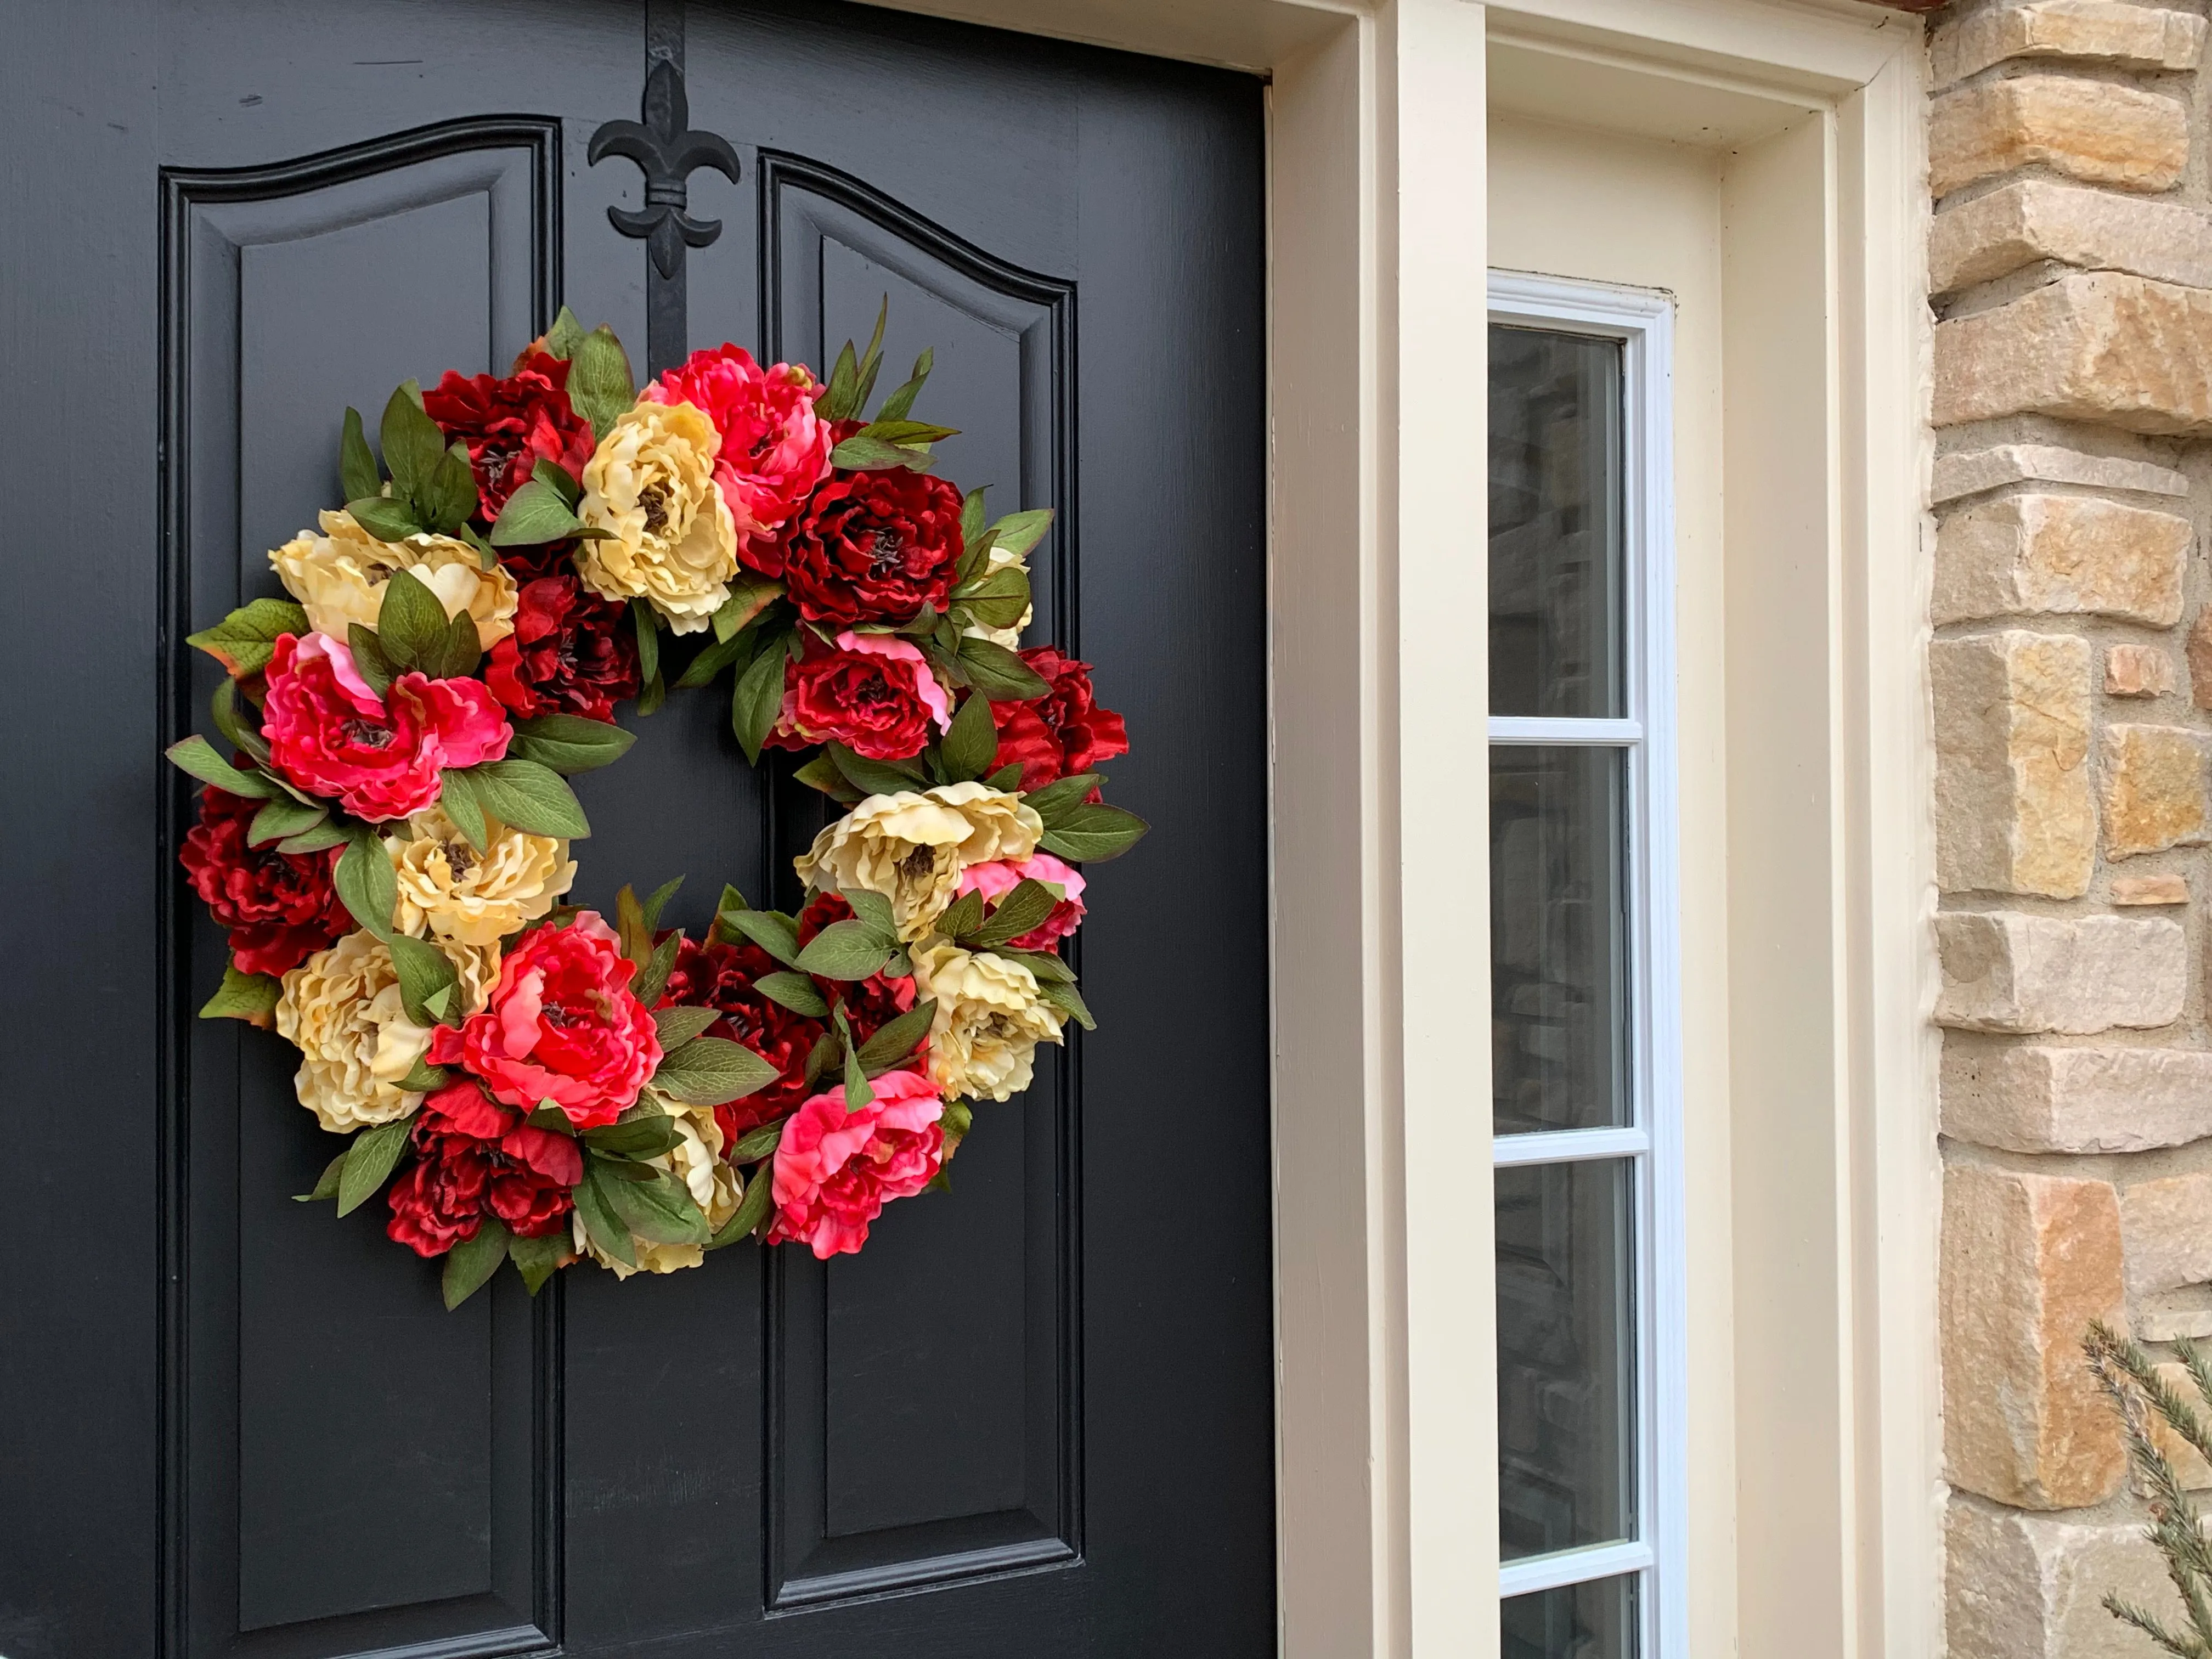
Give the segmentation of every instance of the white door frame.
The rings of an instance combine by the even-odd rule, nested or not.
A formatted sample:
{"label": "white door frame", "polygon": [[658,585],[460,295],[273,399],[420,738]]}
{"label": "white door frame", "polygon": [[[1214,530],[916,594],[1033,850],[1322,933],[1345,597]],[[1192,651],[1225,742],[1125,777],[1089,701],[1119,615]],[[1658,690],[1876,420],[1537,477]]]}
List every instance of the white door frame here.
{"label": "white door frame", "polygon": [[1486,969],[1486,605],[1482,508],[1486,64],[1493,37],[1561,92],[1565,121],[1751,120],[1769,106],[1811,118],[1795,142],[1741,161],[1737,200],[1761,228],[1729,249],[1729,562],[1724,634],[1699,641],[1752,696],[1732,698],[1723,732],[1728,783],[1705,826],[1727,838],[1727,1085],[1736,1103],[1733,1185],[1735,1509],[1711,1535],[1736,1541],[1717,1572],[1728,1627],[1704,1632],[1747,1653],[1917,1656],[1941,1650],[1935,1295],[1931,753],[1921,648],[1925,632],[1923,72],[1917,23],[1844,0],[878,0],[902,9],[1270,75],[1273,724],[1279,1524],[1283,1653],[1301,1659],[1492,1656],[1498,1644]]}

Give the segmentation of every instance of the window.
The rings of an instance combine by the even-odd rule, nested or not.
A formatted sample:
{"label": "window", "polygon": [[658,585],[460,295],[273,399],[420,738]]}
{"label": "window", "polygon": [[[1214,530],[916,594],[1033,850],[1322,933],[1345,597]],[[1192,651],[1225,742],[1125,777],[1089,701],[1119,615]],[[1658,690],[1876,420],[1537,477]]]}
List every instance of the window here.
{"label": "window", "polygon": [[1685,1659],[1680,1551],[1685,1437],[1675,963],[1666,299],[1646,292],[1499,274],[1491,284],[1489,520],[1492,1024],[1503,1650],[1507,1659]]}

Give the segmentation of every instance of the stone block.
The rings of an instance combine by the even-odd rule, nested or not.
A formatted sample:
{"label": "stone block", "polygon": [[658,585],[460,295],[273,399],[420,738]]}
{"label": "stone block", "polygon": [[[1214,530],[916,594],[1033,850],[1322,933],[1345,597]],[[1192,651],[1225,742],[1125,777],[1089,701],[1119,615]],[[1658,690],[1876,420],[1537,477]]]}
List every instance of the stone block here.
{"label": "stone block", "polygon": [[2117,723],[2104,729],[2100,744],[2103,784],[2102,814],[2106,854],[2118,860],[2209,839],[2205,750],[2197,733],[2179,726]]}
{"label": "stone block", "polygon": [[1936,787],[1939,881],[1947,891],[1986,890],[2070,897],[2087,892],[2094,865],[2096,828],[2087,760],[2090,713],[2090,646],[2075,636],[2009,631],[1935,642],[1929,650],[1937,748]]}
{"label": "stone block", "polygon": [[2090,454],[2051,444],[2014,443],[1937,456],[1932,471],[1932,499],[1936,505],[2024,482],[2068,483],[2178,498],[2189,495],[2188,479],[2179,471],[2140,459]]}
{"label": "stone block", "polygon": [[1953,1035],[1944,1043],[1941,1088],[1942,1128],[1948,1137],[2021,1153],[2109,1153],[2154,1150],[2212,1137],[2212,1054],[2188,1048],[2028,1046]]}
{"label": "stone block", "polygon": [[2172,658],[2163,648],[2125,641],[2106,647],[2103,689],[2107,696],[2125,698],[2148,698],[2165,695],[2174,688],[2174,673]]}
{"label": "stone block", "polygon": [[2187,878],[2173,872],[2152,874],[2116,877],[2110,884],[2110,900],[2115,906],[2162,906],[2187,904],[2190,896]]}
{"label": "stone block", "polygon": [[2028,75],[1945,93],[1933,101],[1929,125],[1929,188],[1938,199],[1982,178],[2038,163],[2085,182],[2148,192],[2166,191],[2180,181],[2188,159],[2188,110],[2179,100],[2122,84],[2054,75]]}
{"label": "stone block", "polygon": [[2000,911],[1942,913],[1936,921],[1942,978],[1935,1015],[1937,1024],[1961,1030],[2000,1033],[2090,1035],[2113,1028],[2154,1029],[2171,1024],[2182,1012],[2187,984],[2187,948],[2182,927],[2170,919],[2104,915],[2047,916]]}
{"label": "stone block", "polygon": [[2173,1290],[2185,1285],[2212,1281],[2212,1173],[2195,1172],[2131,1182],[2118,1188],[2126,1287],[2131,1297]]}
{"label": "stone block", "polygon": [[2096,614],[2167,627],[2180,620],[2182,583],[2193,538],[2191,523],[2182,516],[2089,496],[2030,493],[1977,505],[1950,514],[1939,529],[1930,617],[1938,623],[2023,614]]}
{"label": "stone block", "polygon": [[2121,1434],[2085,1364],[2079,1341],[2093,1319],[2118,1322],[2124,1316],[2119,1206],[2107,1182],[1954,1165],[1945,1175],[1940,1289],[1947,1476],[1954,1485],[2017,1507],[2037,1510],[2076,1508],[2100,1502],[2119,1487],[2125,1460]]}
{"label": "stone block", "polygon": [[[2169,1427],[2162,1418],[2154,1411],[2148,1415],[2148,1425],[2152,1443],[2167,1457],[2181,1486],[2191,1490],[2212,1487],[2212,1466],[2188,1443]],[[2160,1364],[2155,1369],[2161,1380],[2178,1393],[2203,1422],[2206,1416],[2203,1400],[2185,1365],[2177,1361]]]}
{"label": "stone block", "polygon": [[2212,218],[2193,207],[2045,179],[2027,179],[1947,209],[1931,222],[1929,246],[1930,293],[1939,295],[1999,277],[2037,261],[2051,260],[2087,269],[2118,270],[2186,285],[2212,288]]}
{"label": "stone block", "polygon": [[2205,39],[2205,21],[2187,12],[2101,0],[2036,0],[2036,3],[1984,10],[1937,28],[1929,43],[1933,84],[1944,87],[2002,61],[2019,58],[2078,59],[2148,70],[2182,70],[2197,67]]}
{"label": "stone block", "polygon": [[1954,1496],[1948,1504],[1946,1522],[1946,1653],[1948,1659],[2143,1659],[2154,1650],[2142,1635],[2115,1620],[2101,1605],[2104,1595],[2113,1593],[2174,1624],[2182,1621],[2179,1601],[2165,1574],[2161,1559],[2143,1536],[2146,1516],[2098,1517],[2026,1514]]}
{"label": "stone block", "polygon": [[2114,272],[2075,273],[2000,307],[1940,323],[1936,329],[1934,422],[1940,427],[2028,412],[2108,424],[2141,432],[2175,434],[2212,433],[2212,292]]}
{"label": "stone block", "polygon": [[2198,708],[2212,709],[2212,606],[2199,611],[2185,640],[2185,653],[2190,674],[2191,702]]}

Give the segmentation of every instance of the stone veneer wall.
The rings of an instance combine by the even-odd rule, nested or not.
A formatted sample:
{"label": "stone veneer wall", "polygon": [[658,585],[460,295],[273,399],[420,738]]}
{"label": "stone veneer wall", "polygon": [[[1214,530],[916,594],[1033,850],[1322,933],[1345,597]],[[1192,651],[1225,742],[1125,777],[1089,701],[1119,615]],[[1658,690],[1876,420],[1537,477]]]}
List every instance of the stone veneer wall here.
{"label": "stone veneer wall", "polygon": [[1958,7],[1931,32],[1929,280],[1936,315],[1936,540],[1930,656],[1936,734],[1944,1185],[1942,1295],[1948,1651],[1958,1659],[2086,1659],[2154,1651],[2098,1606],[2110,1589],[2172,1610],[2111,1418],[2083,1370],[2077,1341],[2092,1317],[2123,1322],[2148,1343],[2212,1334],[2212,943],[2203,901],[2212,896],[2212,566],[2198,553],[2212,505],[2212,174],[2205,145],[2204,19],[2198,11],[2114,0],[2000,0]]}

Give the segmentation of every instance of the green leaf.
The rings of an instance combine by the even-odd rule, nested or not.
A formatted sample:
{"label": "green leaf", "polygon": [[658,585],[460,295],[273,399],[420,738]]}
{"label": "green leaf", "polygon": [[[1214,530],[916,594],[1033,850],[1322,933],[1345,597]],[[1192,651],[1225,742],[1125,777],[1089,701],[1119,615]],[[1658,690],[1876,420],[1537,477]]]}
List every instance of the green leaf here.
{"label": "green leaf", "polygon": [[799,952],[794,921],[779,912],[749,909],[733,912],[726,909],[720,913],[729,925],[787,967],[795,964]]}
{"label": "green leaf", "polygon": [[660,998],[684,938],[682,930],[676,930],[659,942],[645,967],[635,975],[630,988],[640,1001],[649,1006]]}
{"label": "green leaf", "polygon": [[468,769],[471,788],[487,813],[509,827],[537,835],[573,839],[586,838],[592,832],[580,804],[567,782],[549,767],[530,759],[505,759]]}
{"label": "green leaf", "polygon": [[471,525],[465,523],[458,528],[458,536],[477,552],[480,568],[487,573],[497,569],[499,563],[497,555],[489,544]]}
{"label": "green leaf", "polygon": [[961,523],[964,550],[972,548],[984,532],[986,522],[985,496],[988,486],[972,489],[963,497]]}
{"label": "green leaf", "polygon": [[410,1119],[403,1118],[364,1130],[353,1140],[342,1170],[337,1200],[337,1213],[343,1218],[381,1190],[391,1176],[408,1143]]}
{"label": "green leaf", "polygon": [[861,757],[845,745],[833,741],[825,749],[838,769],[854,787],[867,795],[889,795],[926,789],[928,782],[918,766],[910,762],[896,763],[878,761]]}
{"label": "green leaf", "polygon": [[646,899],[641,908],[642,917],[646,927],[650,930],[658,930],[665,905],[683,886],[685,878],[680,874],[665,883]]}
{"label": "green leaf", "polygon": [[442,661],[449,624],[443,604],[429,587],[407,570],[394,570],[387,580],[375,630],[385,656],[396,669],[422,669]]}
{"label": "green leaf", "polygon": [[212,998],[198,1011],[198,1018],[239,1018],[265,1029],[272,1024],[273,1012],[283,990],[280,980],[266,974],[243,974],[234,964],[226,963],[222,984]]}
{"label": "green leaf", "polygon": [[617,894],[617,929],[623,957],[640,969],[650,960],[653,946],[652,933],[632,885],[625,883]]}
{"label": "green leaf", "polygon": [[916,471],[927,471],[933,459],[925,449],[898,445],[857,434],[840,442],[831,452],[832,465],[850,471],[886,470],[907,466]]}
{"label": "green leaf", "polygon": [[963,943],[982,922],[984,916],[984,901],[981,890],[973,890],[957,897],[939,916],[936,924],[937,929],[949,939]]}
{"label": "green leaf", "polygon": [[984,949],[1000,945],[1030,931],[1049,917],[1060,899],[1049,887],[1034,879],[1025,878],[1006,895],[980,926],[970,931],[965,942]]}
{"label": "green leaf", "polygon": [[578,1133],[573,1121],[562,1109],[550,1100],[543,1102],[526,1117],[525,1121],[532,1127],[546,1129],[575,1138]]}
{"label": "green leaf", "polygon": [[750,633],[740,633],[726,639],[716,639],[694,657],[674,684],[679,689],[696,689],[709,684],[722,670],[736,661],[749,659],[757,639]]}
{"label": "green leaf", "polygon": [[321,805],[310,805],[283,797],[270,799],[258,811],[247,831],[248,846],[259,847],[305,834],[327,821],[330,809]]}
{"label": "green leaf", "polygon": [[398,897],[396,875],[379,835],[364,825],[353,831],[351,842],[333,872],[333,884],[342,901],[357,921],[374,936],[388,941],[392,936],[392,918]]}
{"label": "green leaf", "polygon": [[741,891],[732,884],[726,883],[717,901],[715,920],[710,939],[713,942],[726,943],[732,941],[738,936],[734,928],[727,927],[724,920],[726,913],[732,914],[744,911],[750,908]]}
{"label": "green leaf", "polygon": [[335,1199],[337,1195],[342,1170],[347,1160],[349,1152],[341,1152],[329,1162],[310,1193],[294,1195],[294,1201],[301,1203],[325,1201]]}
{"label": "green leaf", "polygon": [[742,1164],[770,1156],[777,1150],[787,1118],[781,1118],[773,1122],[757,1126],[739,1139],[728,1155],[730,1162]]}
{"label": "green leaf", "polygon": [[933,349],[925,349],[916,361],[909,379],[887,396],[877,416],[878,422],[903,420],[909,413],[915,399],[927,380],[933,367]]}
{"label": "green leaf", "polygon": [[985,781],[989,787],[1012,793],[1018,791],[1023,773],[1021,763],[1014,763],[1000,768],[990,774]]}
{"label": "green leaf", "polygon": [[879,415],[858,434],[886,443],[901,446],[919,446],[933,444],[959,434],[959,429],[926,422]]}
{"label": "green leaf", "polygon": [[435,471],[446,456],[447,444],[441,431],[422,409],[417,384],[410,380],[395,391],[386,406],[380,425],[380,448],[396,493],[419,506]]}
{"label": "green leaf", "polygon": [[357,409],[349,406],[345,410],[342,428],[339,461],[339,474],[343,496],[347,499],[379,495],[383,482],[378,464],[366,441],[362,419]]}
{"label": "green leaf", "polygon": [[854,342],[848,339],[841,349],[834,363],[824,393],[817,402],[818,413],[825,420],[840,421],[850,418],[857,412],[857,361]]}
{"label": "green leaf", "polygon": [[1120,855],[1150,830],[1146,821],[1121,809],[1101,804],[1084,804],[1072,809],[1045,833],[1039,844],[1043,849],[1073,863],[1098,862]]}
{"label": "green leaf", "polygon": [[592,1242],[610,1258],[634,1269],[636,1259],[629,1228],[614,1209],[608,1190],[617,1183],[603,1174],[606,1166],[599,1160],[587,1159],[584,1179],[572,1192],[575,1208]]}
{"label": "green leaf", "polygon": [[532,1297],[550,1278],[572,1258],[566,1227],[556,1232],[537,1237],[514,1235],[509,1241],[508,1252]]}
{"label": "green leaf", "polygon": [[999,738],[988,697],[972,693],[960,706],[938,746],[940,760],[951,781],[971,781],[982,775],[996,755]]}
{"label": "green leaf", "polygon": [[883,296],[871,341],[859,364],[854,411],[856,415],[863,409],[872,390],[880,368],[882,343],[887,322],[888,293]]}
{"label": "green leaf", "polygon": [[752,982],[755,992],[802,1016],[818,1019],[829,1018],[829,1005],[809,977],[797,972],[780,971],[760,976]]}
{"label": "green leaf", "polygon": [[349,832],[333,820],[327,820],[312,828],[277,842],[277,852],[291,854],[304,854],[322,851],[343,843],[349,839]]}
{"label": "green leaf", "polygon": [[194,734],[169,747],[164,753],[172,763],[198,780],[230,793],[248,799],[268,799],[280,793],[274,781],[264,774],[244,772],[224,761],[204,737]]}
{"label": "green leaf", "polygon": [[466,445],[457,441],[449,446],[420,491],[413,498],[424,527],[433,532],[449,535],[459,529],[477,509],[479,500],[475,477]]}
{"label": "green leaf", "polygon": [[860,1048],[856,1057],[866,1078],[872,1079],[891,1070],[905,1060],[928,1033],[936,1006],[933,998],[923,1000],[878,1029]]}
{"label": "green leaf", "polygon": [[747,1182],[739,1206],[709,1243],[708,1249],[722,1248],[751,1234],[767,1219],[773,1206],[771,1170],[764,1166]]}
{"label": "green leaf", "polygon": [[571,407],[592,424],[596,439],[604,440],[617,418],[635,402],[635,386],[628,355],[611,330],[603,324],[576,343],[566,385]]}
{"label": "green leaf", "polygon": [[702,1036],[665,1057],[651,1080],[653,1087],[684,1104],[716,1106],[750,1095],[775,1080],[781,1074],[777,1068],[741,1044],[727,1039]]}
{"label": "green leaf", "polygon": [[508,757],[533,761],[566,776],[605,768],[626,753],[635,742],[635,734],[612,723],[575,715],[556,714],[514,720],[515,737],[509,748]]}
{"label": "green leaf", "polygon": [[602,1153],[629,1158],[644,1158],[658,1156],[679,1144],[683,1139],[673,1119],[655,1112],[585,1132],[581,1139],[592,1149]]}
{"label": "green leaf", "polygon": [[428,1025],[443,1023],[432,1006],[440,991],[452,991],[458,984],[458,973],[445,952],[428,941],[396,934],[387,941],[398,975],[403,1002],[410,1018],[418,1024]]}
{"label": "green leaf", "polygon": [[249,709],[241,712],[237,681],[226,678],[217,682],[210,700],[210,714],[220,733],[237,749],[266,768],[270,762],[270,750]]}
{"label": "green leaf", "polygon": [[665,700],[667,687],[662,676],[658,672],[643,684],[635,704],[635,712],[641,717],[649,716],[659,710]]}
{"label": "green leaf", "polygon": [[447,1067],[430,1064],[425,1058],[418,1056],[406,1075],[400,1079],[397,1086],[404,1092],[428,1093],[444,1086],[450,1079],[452,1073]]}
{"label": "green leaf", "polygon": [[1096,1030],[1096,1024],[1085,1004],[1073,984],[1059,981],[1040,981],[1039,995],[1042,1000],[1060,1010],[1086,1030]]}
{"label": "green leaf", "polygon": [[709,1007],[678,1006],[656,1010],[653,1015],[664,1054],[672,1053],[702,1033],[721,1016],[720,1011]]}
{"label": "green leaf", "polygon": [[705,1216],[682,1181],[672,1173],[659,1172],[649,1181],[623,1182],[607,1188],[617,1213],[628,1224],[633,1234],[649,1242],[680,1245],[703,1245],[709,1242],[712,1232]]}
{"label": "green leaf", "polygon": [[348,501],[345,510],[374,538],[388,543],[399,543],[422,531],[410,504],[400,498],[374,495]]}
{"label": "green leaf", "polygon": [[506,1226],[492,1215],[482,1215],[477,1233],[456,1244],[447,1252],[441,1282],[441,1296],[448,1312],[455,1309],[489,1280],[507,1257],[512,1237]]}
{"label": "green leaf", "polygon": [[1089,796],[1108,781],[1102,774],[1085,773],[1059,779],[1023,796],[1024,802],[1036,812],[1048,830],[1067,821],[1074,811],[1087,802]]}
{"label": "green leaf", "polygon": [[750,763],[757,766],[763,742],[774,724],[782,702],[787,649],[779,641],[765,642],[747,668],[737,678],[732,694],[732,729]]}
{"label": "green leaf", "polygon": [[275,640],[284,633],[301,637],[310,631],[303,608],[287,599],[261,599],[233,611],[215,625],[186,636],[186,643],[214,657],[234,677],[254,674],[265,667],[273,652]]}
{"label": "green leaf", "polygon": [[388,694],[390,685],[398,672],[388,658],[376,633],[357,622],[348,625],[348,642],[356,669],[380,700]]}
{"label": "green leaf", "polygon": [[880,969],[892,949],[869,924],[856,919],[836,922],[816,935],[799,955],[795,964],[801,971],[822,978],[847,981],[863,980]]}
{"label": "green leaf", "polygon": [[423,663],[423,672],[434,678],[454,678],[473,675],[483,656],[479,636],[474,618],[465,609],[456,613],[447,625],[444,640],[435,656]]}
{"label": "green leaf", "polygon": [[732,639],[786,592],[782,582],[741,570],[729,580],[730,599],[714,614],[714,627],[718,641]]}
{"label": "green leaf", "polygon": [[1019,556],[1027,554],[1041,539],[1049,527],[1054,516],[1053,509],[1045,508],[1023,511],[1006,515],[992,526],[994,545]]}
{"label": "green leaf", "polygon": [[1009,566],[990,573],[969,586],[968,592],[955,595],[955,604],[965,611],[975,623],[987,628],[1012,628],[1020,624],[1031,608],[1031,586],[1028,572],[1018,566]]}
{"label": "green leaf", "polygon": [[544,344],[546,354],[562,361],[572,360],[577,346],[585,337],[580,323],[568,306],[562,305],[552,326],[544,337]]}
{"label": "green leaf", "polygon": [[517,489],[507,499],[488,538],[493,547],[540,545],[574,536],[583,526],[569,503],[555,486],[534,477]]}
{"label": "green leaf", "polygon": [[816,756],[793,772],[794,781],[827,794],[844,805],[854,805],[866,798],[865,793],[850,783],[831,757],[825,752]]}
{"label": "green leaf", "polygon": [[582,487],[580,479],[558,464],[541,455],[532,467],[532,481],[541,483],[552,489],[561,499],[563,504],[573,512],[581,497]]}
{"label": "green leaf", "polygon": [[488,818],[473,780],[467,770],[447,769],[441,772],[439,803],[477,854],[488,851],[490,832]]}
{"label": "green leaf", "polygon": [[994,702],[1032,700],[1046,694],[1050,686],[1015,653],[988,640],[963,635],[959,643],[959,660],[975,688]]}
{"label": "green leaf", "polygon": [[1075,975],[1056,952],[1037,952],[1000,947],[993,953],[1003,959],[1026,967],[1042,988],[1049,983],[1073,983]]}
{"label": "green leaf", "polygon": [[630,603],[630,615],[639,656],[641,679],[649,683],[659,677],[659,617],[648,602],[642,599],[634,599]]}
{"label": "green leaf", "polygon": [[895,946],[898,941],[897,928],[890,901],[885,896],[870,890],[857,887],[842,895],[854,912],[856,919],[866,923],[876,937],[885,945]]}

